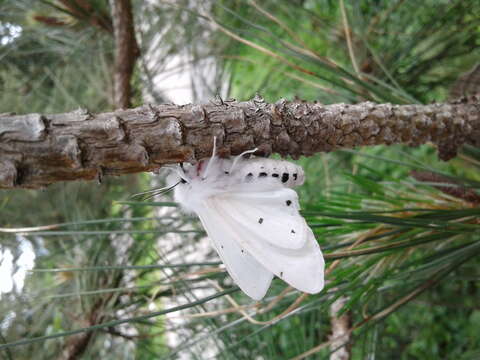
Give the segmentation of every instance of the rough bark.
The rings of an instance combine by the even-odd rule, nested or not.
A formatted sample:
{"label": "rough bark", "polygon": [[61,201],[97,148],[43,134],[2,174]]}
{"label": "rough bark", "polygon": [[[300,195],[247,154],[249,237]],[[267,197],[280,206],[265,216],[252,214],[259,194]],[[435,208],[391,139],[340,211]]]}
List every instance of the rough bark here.
{"label": "rough bark", "polygon": [[134,70],[135,62],[139,54],[139,49],[135,38],[132,8],[130,0],[110,0],[115,43],[114,87],[114,100],[116,108],[129,108],[131,105],[131,78]]}
{"label": "rough bark", "polygon": [[101,179],[104,174],[122,174],[154,170],[168,163],[191,162],[211,155],[212,139],[216,135],[220,156],[230,156],[258,147],[258,155],[277,153],[295,158],[342,148],[401,143],[414,146],[429,142],[436,144],[441,158],[447,160],[455,156],[458,148],[465,143],[480,147],[480,100],[475,97],[452,103],[424,105],[396,105],[365,102],[354,105],[342,104],[324,105],[315,103],[280,101],[271,105],[258,96],[248,102],[224,101],[202,105],[150,105],[107,113],[91,114],[85,110],[53,115],[30,114],[26,115],[0,115],[0,188],[39,188],[58,181]]}

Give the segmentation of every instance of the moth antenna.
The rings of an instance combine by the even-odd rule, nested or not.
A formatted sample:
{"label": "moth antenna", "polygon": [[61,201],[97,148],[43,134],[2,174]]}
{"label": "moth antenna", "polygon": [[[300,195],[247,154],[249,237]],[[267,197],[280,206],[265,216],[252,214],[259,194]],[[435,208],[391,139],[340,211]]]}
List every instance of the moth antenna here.
{"label": "moth antenna", "polygon": [[171,185],[160,188],[155,188],[142,192],[140,192],[130,196],[132,198],[138,197],[143,195],[150,194],[154,193],[154,195],[158,193],[158,194],[169,191],[171,189],[180,183],[182,181],[180,181],[175,184],[176,185]]}
{"label": "moth antenna", "polygon": [[142,199],[146,200],[155,196],[161,194],[168,192],[182,182],[180,181],[179,180],[176,184],[168,186],[161,188],[156,188],[152,189],[142,192],[132,195],[131,198],[139,197],[143,195],[147,195],[152,194],[149,196]]}
{"label": "moth antenna", "polygon": [[[165,187],[160,189],[157,189],[159,190],[154,192],[152,191],[153,190],[149,191],[153,193],[149,196],[143,198],[143,200],[148,200],[154,197],[154,196],[163,194],[168,192],[175,188],[175,187],[181,183],[181,181],[179,181],[173,185],[169,187]],[[146,193],[148,193],[147,191]]]}
{"label": "moth antenna", "polygon": [[204,175],[202,178],[203,179],[205,179],[207,176],[212,163],[216,155],[216,136],[214,136],[213,139],[213,147],[212,154],[207,164],[207,166],[205,170]]}
{"label": "moth antenna", "polygon": [[259,148],[254,148],[254,149],[243,152],[239,155],[234,158],[232,165],[229,171],[231,173],[239,160],[240,159],[241,159],[244,155],[253,153],[257,151],[258,149]]}

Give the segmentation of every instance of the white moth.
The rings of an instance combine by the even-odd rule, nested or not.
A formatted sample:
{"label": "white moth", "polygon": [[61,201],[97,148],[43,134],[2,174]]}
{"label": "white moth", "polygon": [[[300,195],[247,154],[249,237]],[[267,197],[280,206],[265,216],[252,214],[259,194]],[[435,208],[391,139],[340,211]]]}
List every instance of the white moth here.
{"label": "white moth", "polygon": [[242,156],[256,150],[249,151],[232,159],[221,159],[215,155],[215,143],[212,157],[201,161],[194,165],[179,166],[167,179],[168,186],[174,187],[174,198],[185,211],[197,214],[229,274],[245,294],[256,300],[262,299],[266,293],[274,275],[280,278],[298,290],[310,293],[320,292],[324,286],[324,261],[322,253],[312,231],[300,214],[297,193],[291,188],[302,184],[304,180],[304,173],[301,167],[290,162],[263,158],[252,158],[246,159]]}

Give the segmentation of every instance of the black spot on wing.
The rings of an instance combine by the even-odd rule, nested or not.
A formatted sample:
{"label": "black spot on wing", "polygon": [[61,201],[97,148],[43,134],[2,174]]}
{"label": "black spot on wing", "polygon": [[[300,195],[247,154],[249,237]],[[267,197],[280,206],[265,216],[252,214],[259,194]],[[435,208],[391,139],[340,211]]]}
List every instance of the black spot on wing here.
{"label": "black spot on wing", "polygon": [[261,224],[262,224],[264,219],[263,218],[259,218],[258,223]]}
{"label": "black spot on wing", "polygon": [[279,174],[278,173],[274,173],[273,172],[272,177],[278,178],[279,176]]}
{"label": "black spot on wing", "polygon": [[298,175],[299,174],[295,173],[291,176],[293,176],[294,181],[296,181],[298,177]]}
{"label": "black spot on wing", "polygon": [[286,183],[287,182],[289,178],[289,174],[288,173],[284,173],[283,172],[282,177],[281,179],[282,183]]}
{"label": "black spot on wing", "polygon": [[289,206],[293,203],[292,202],[291,200],[287,200],[286,203],[287,206]]}
{"label": "black spot on wing", "polygon": [[267,177],[268,174],[265,172],[261,172],[260,174],[259,172],[259,177]]}
{"label": "black spot on wing", "polygon": [[294,229],[292,229],[291,232],[293,234],[295,234],[296,233]]}

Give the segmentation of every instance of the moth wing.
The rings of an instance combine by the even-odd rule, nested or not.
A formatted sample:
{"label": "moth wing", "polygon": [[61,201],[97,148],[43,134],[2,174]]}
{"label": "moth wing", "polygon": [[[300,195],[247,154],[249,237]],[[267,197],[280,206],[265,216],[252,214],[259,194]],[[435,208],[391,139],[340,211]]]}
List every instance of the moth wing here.
{"label": "moth wing", "polygon": [[[266,191],[242,193],[230,192],[214,196],[207,200],[208,204],[222,214],[224,227],[229,227],[236,235],[239,245],[259,262],[264,267],[289,284],[299,290],[309,293],[316,293],[322,290],[324,286],[324,269],[325,265],[322,253],[312,231],[298,211],[298,202],[294,191],[287,188]],[[295,207],[285,211],[285,201],[292,198],[294,192],[296,203]],[[289,227],[293,223],[297,226],[294,235]],[[260,213],[264,220],[260,223],[258,217]],[[288,224],[287,228],[284,224]]]}
{"label": "moth wing", "polygon": [[256,300],[262,299],[265,295],[271,283],[273,276],[272,272],[268,270],[246,251],[241,247],[236,230],[224,221],[224,214],[217,209],[213,204],[205,204],[207,205],[196,211],[207,233],[211,239],[218,254],[225,265],[229,274],[244,293]]}
{"label": "moth wing", "polygon": [[220,194],[214,197],[225,206],[238,209],[232,213],[229,209],[230,214],[235,214],[234,219],[238,222],[247,227],[256,234],[256,238],[260,239],[277,247],[287,249],[302,249],[305,245],[308,237],[304,228],[308,227],[304,219],[299,213],[299,206],[297,193],[293,189],[282,187],[266,190],[261,187],[261,191],[247,191],[231,192]]}

